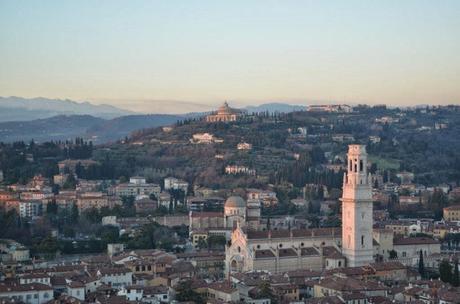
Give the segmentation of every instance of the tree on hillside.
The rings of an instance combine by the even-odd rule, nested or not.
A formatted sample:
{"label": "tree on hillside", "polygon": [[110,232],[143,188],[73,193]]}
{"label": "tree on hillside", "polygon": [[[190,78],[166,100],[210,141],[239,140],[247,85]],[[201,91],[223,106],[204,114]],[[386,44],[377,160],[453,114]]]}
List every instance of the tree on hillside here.
{"label": "tree on hillside", "polygon": [[448,283],[452,281],[452,267],[449,262],[448,260],[443,260],[440,264],[439,269],[440,277],[443,282]]}
{"label": "tree on hillside", "polygon": [[72,224],[74,224],[78,223],[79,215],[79,211],[77,205],[74,203],[72,206],[70,217],[70,220]]}
{"label": "tree on hillside", "polygon": [[188,302],[190,301],[198,304],[205,303],[205,302],[201,295],[194,290],[192,286],[192,281],[190,280],[186,280],[179,282],[175,288],[176,290],[176,300],[183,302]]}
{"label": "tree on hillside", "polygon": [[46,213],[48,214],[52,214],[56,215],[58,210],[58,207],[55,199],[52,200],[52,201],[47,204],[46,209]]}

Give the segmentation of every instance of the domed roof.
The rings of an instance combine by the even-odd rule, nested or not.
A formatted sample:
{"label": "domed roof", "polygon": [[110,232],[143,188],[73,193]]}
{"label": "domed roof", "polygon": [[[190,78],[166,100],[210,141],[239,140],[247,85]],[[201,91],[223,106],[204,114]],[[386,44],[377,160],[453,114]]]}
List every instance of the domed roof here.
{"label": "domed roof", "polygon": [[242,208],[246,207],[246,203],[242,197],[238,196],[232,196],[228,198],[225,203],[225,208],[229,207],[230,208]]}
{"label": "domed roof", "polygon": [[235,112],[232,108],[230,108],[227,102],[224,102],[224,104],[218,108],[218,109],[217,113],[220,114],[231,114]]}

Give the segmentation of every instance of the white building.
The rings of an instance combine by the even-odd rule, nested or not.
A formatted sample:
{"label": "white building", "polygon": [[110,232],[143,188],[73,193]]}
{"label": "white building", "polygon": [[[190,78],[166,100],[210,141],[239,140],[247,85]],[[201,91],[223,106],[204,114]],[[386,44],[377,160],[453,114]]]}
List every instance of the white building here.
{"label": "white building", "polygon": [[187,194],[189,185],[189,183],[183,180],[173,177],[168,177],[164,179],[164,189],[167,190],[181,190],[186,194]]}
{"label": "white building", "polygon": [[364,145],[349,145],[348,156],[348,172],[344,177],[342,203],[342,242],[343,240],[342,253],[347,259],[348,266],[351,267],[367,265],[373,262],[373,210],[371,177],[367,170],[367,154]]}
{"label": "white building", "polygon": [[100,278],[100,282],[107,285],[112,286],[116,288],[120,288],[126,286],[132,285],[132,272],[130,269],[122,267],[115,267],[117,268],[111,267],[113,268],[104,268],[97,271],[96,276]]}
{"label": "white building", "polygon": [[145,178],[141,177],[131,177],[129,183],[123,183],[116,186],[114,190],[115,194],[120,197],[123,196],[132,196],[137,197],[135,196],[145,195],[149,196],[151,193],[157,197],[161,191],[161,187],[157,184],[151,183],[146,182]]}
{"label": "white building", "polygon": [[133,285],[122,288],[118,293],[118,296],[125,296],[128,301],[141,301],[145,303],[155,304],[164,303],[170,303],[171,298],[169,288],[166,286],[147,286]]}
{"label": "white building", "polygon": [[192,139],[190,140],[192,143],[201,144],[222,143],[224,141],[221,139],[216,138],[213,134],[207,133],[197,133],[192,135]]}
{"label": "white building", "polygon": [[239,150],[251,150],[252,148],[252,144],[244,142],[240,142],[242,143],[238,143],[237,148]]}
{"label": "white building", "polygon": [[276,192],[270,190],[252,189],[247,189],[247,197],[248,201],[258,201],[265,206],[268,207],[275,205],[278,203]]}
{"label": "white building", "polygon": [[144,177],[134,176],[136,177],[131,177],[130,179],[130,183],[133,184],[139,185],[146,184],[146,179]]}
{"label": "white building", "polygon": [[85,299],[85,284],[82,283],[77,281],[72,281],[67,283],[66,290],[67,295],[78,299],[82,301],[86,300]]}
{"label": "white building", "polygon": [[245,166],[233,165],[229,165],[225,167],[225,173],[228,174],[242,174],[251,175],[255,175],[256,173],[255,169],[251,169]]}
{"label": "white building", "polygon": [[19,211],[20,217],[25,218],[31,218],[42,215],[42,202],[37,200],[33,201],[21,201],[19,204]]}
{"label": "white building", "polygon": [[37,283],[44,284],[50,286],[51,286],[51,277],[46,273],[29,273],[22,275],[19,279],[19,281],[21,285],[28,284]]}
{"label": "white building", "polygon": [[30,250],[21,244],[13,240],[7,239],[0,239],[0,252],[2,252],[2,254],[0,254],[0,261],[9,261],[22,262],[30,260]]}
{"label": "white building", "polygon": [[38,283],[31,283],[33,284],[15,285],[0,285],[0,298],[7,298],[12,299],[29,304],[40,304],[45,303],[53,299],[53,288],[47,285]]}

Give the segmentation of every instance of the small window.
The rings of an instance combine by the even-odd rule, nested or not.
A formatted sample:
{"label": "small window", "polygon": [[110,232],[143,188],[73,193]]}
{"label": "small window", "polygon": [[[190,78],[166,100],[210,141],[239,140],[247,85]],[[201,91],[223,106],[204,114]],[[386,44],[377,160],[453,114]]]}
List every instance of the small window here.
{"label": "small window", "polygon": [[361,244],[364,249],[364,235],[362,235],[361,238]]}
{"label": "small window", "polygon": [[363,170],[363,162],[364,161],[360,160],[360,166],[359,167],[361,173]]}

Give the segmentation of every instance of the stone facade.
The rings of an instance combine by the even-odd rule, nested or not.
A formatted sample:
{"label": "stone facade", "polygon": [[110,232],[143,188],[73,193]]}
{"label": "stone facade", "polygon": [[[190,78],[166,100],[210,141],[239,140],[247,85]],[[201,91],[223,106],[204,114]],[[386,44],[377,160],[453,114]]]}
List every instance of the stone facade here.
{"label": "stone facade", "polygon": [[340,229],[328,228],[262,231],[246,230],[238,226],[232,233],[231,245],[227,246],[226,251],[226,267],[227,273],[234,272],[242,272],[258,270],[264,270],[275,273],[300,269],[305,269],[320,270],[324,268],[325,258],[323,252],[323,248],[328,247],[339,248],[341,241],[341,233]]}
{"label": "stone facade", "polygon": [[343,245],[342,252],[347,259],[348,266],[352,267],[366,265],[373,262],[373,234],[372,236],[373,217],[371,176],[367,172],[367,154],[364,146],[360,145],[350,145],[347,156],[348,158],[348,172],[344,177],[342,203],[342,233]]}

